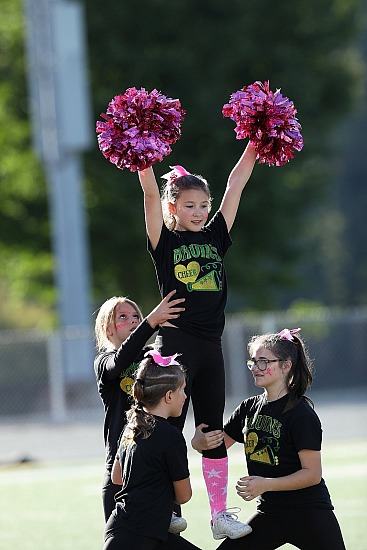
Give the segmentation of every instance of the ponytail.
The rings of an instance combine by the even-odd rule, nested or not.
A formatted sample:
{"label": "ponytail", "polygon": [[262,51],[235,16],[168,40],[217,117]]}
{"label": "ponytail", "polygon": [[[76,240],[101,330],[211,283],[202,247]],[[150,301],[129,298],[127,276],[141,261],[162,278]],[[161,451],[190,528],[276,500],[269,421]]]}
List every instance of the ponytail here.
{"label": "ponytail", "polygon": [[306,399],[313,407],[313,401],[305,395],[306,392],[311,386],[313,378],[312,371],[312,362],[309,357],[304,344],[300,337],[297,335],[293,335],[294,342],[291,342],[296,350],[296,361],[292,362],[292,366],[287,377],[289,399],[284,411],[285,412],[292,409],[302,398]]}
{"label": "ponytail", "polygon": [[312,400],[304,395],[312,383],[312,362],[308,354],[305,344],[298,334],[293,333],[291,339],[282,337],[281,333],[276,334],[268,333],[268,334],[252,336],[248,344],[248,351],[252,357],[252,350],[255,346],[260,346],[270,350],[280,361],[290,360],[292,365],[287,375],[286,381],[288,393],[288,399],[287,404],[283,412],[287,412],[296,406],[301,399],[305,399],[313,407]]}
{"label": "ponytail", "polygon": [[178,363],[167,366],[161,366],[156,363],[151,356],[142,360],[135,376],[135,381],[132,389],[132,393],[135,403],[126,414],[127,422],[122,437],[130,439],[134,439],[140,435],[144,440],[149,437],[153,431],[156,421],[154,415],[147,410],[157,405],[169,390],[175,391],[183,385],[185,381],[185,369]]}

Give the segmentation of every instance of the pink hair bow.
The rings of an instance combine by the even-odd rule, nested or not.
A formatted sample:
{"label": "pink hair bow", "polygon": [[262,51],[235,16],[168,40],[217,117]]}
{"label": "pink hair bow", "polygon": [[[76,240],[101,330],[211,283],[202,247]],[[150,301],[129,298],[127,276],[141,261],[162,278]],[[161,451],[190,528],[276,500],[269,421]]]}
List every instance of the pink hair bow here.
{"label": "pink hair bow", "polygon": [[281,339],[286,339],[290,341],[294,341],[294,339],[292,335],[301,331],[301,328],[292,329],[290,330],[286,328],[277,334]]}
{"label": "pink hair bow", "polygon": [[179,165],[174,165],[176,166],[169,166],[172,170],[161,177],[164,179],[166,179],[168,184],[171,185],[175,182],[176,179],[183,176],[191,175],[184,167]]}
{"label": "pink hair bow", "polygon": [[175,359],[179,354],[177,353],[171,356],[163,357],[157,350],[153,349],[145,353],[144,357],[150,356],[153,358],[154,362],[160,366],[165,367],[175,365],[181,365]]}

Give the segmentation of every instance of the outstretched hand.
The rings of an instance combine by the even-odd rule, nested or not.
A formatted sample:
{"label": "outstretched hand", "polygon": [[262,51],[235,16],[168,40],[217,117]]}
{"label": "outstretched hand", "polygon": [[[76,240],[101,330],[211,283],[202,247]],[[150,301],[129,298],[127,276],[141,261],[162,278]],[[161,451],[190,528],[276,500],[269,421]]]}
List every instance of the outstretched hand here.
{"label": "outstretched hand", "polygon": [[240,478],[237,482],[236,487],[236,491],[238,495],[242,498],[247,501],[251,501],[258,496],[267,491],[267,482],[266,478],[258,476],[246,476]]}
{"label": "outstretched hand", "polygon": [[186,309],[183,307],[176,307],[180,304],[185,301],[185,298],[181,298],[173,300],[171,300],[177,290],[173,290],[157,305],[147,317],[147,321],[152,328],[155,328],[159,325],[167,321],[178,318],[180,316],[180,312],[184,311]]}
{"label": "outstretched hand", "polygon": [[219,447],[222,443],[224,439],[224,433],[220,430],[216,430],[208,432],[203,432],[203,429],[208,427],[208,425],[202,423],[196,427],[195,434],[191,441],[192,448],[200,452],[204,450],[210,450]]}

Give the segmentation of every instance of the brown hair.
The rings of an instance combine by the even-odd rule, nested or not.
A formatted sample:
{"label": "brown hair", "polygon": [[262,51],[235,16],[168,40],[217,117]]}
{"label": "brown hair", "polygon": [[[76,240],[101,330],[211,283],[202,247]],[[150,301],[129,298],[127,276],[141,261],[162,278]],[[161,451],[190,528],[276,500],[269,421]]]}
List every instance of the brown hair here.
{"label": "brown hair", "polygon": [[174,179],[174,181],[167,181],[162,188],[161,200],[164,223],[170,231],[175,230],[176,221],[169,209],[169,203],[175,204],[181,193],[186,190],[197,189],[204,191],[207,194],[209,202],[209,210],[210,212],[212,198],[209,185],[206,179],[199,175],[189,174]]}
{"label": "brown hair", "polygon": [[293,334],[293,341],[282,337],[278,334],[269,333],[262,335],[256,335],[251,338],[247,346],[250,356],[252,356],[254,347],[260,346],[271,351],[279,360],[283,361],[290,360],[292,365],[287,375],[288,401],[284,411],[285,412],[291,409],[303,398],[313,405],[312,401],[304,395],[307,390],[312,384],[312,362],[309,356],[305,345],[300,336]]}
{"label": "brown hair", "polygon": [[135,382],[132,389],[132,393],[135,403],[127,413],[127,422],[122,436],[128,439],[134,438],[140,435],[145,439],[152,433],[155,423],[155,417],[151,413],[146,411],[143,407],[150,408],[156,406],[169,390],[175,391],[184,384],[186,377],[185,370],[182,365],[173,365],[163,367],[155,363],[152,357],[147,357],[141,361],[138,369],[135,374]]}

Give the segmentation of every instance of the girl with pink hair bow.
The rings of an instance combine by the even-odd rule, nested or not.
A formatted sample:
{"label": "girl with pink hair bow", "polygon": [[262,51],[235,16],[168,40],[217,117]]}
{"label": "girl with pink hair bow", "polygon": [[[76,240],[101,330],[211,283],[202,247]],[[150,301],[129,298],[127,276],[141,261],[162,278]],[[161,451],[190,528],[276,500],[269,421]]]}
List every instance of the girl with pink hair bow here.
{"label": "girl with pink hair bow", "polygon": [[[188,405],[191,397],[196,425],[205,423],[209,430],[221,430],[223,426],[223,416],[225,401],[225,380],[224,361],[221,341],[225,320],[224,312],[227,298],[227,285],[224,264],[224,257],[232,242],[229,233],[234,223],[242,192],[251,175],[256,159],[256,150],[249,143],[229,176],[220,207],[210,221],[211,197],[208,182],[201,176],[192,174],[180,165],[173,166],[171,171],[163,177],[166,181],[161,194],[152,167],[138,172],[143,192],[148,248],[155,267],[160,291],[162,295],[173,289],[177,289],[177,296],[185,298],[185,310],[177,320],[161,324],[154,346],[165,356],[178,352],[187,370],[188,376],[186,390],[188,397],[180,417],[171,422],[182,430],[184,426]],[[203,451],[202,466],[211,512],[211,525],[214,538],[239,538],[252,531],[247,525],[240,522],[227,509],[228,460],[226,448],[224,444],[217,448]]]}
{"label": "girl with pink hair bow", "polygon": [[174,501],[183,505],[191,499],[192,492],[188,464],[186,443],[182,434],[168,422],[168,417],[180,416],[186,397],[185,391],[186,379],[185,369],[173,357],[163,357],[154,350],[145,354],[136,371],[132,392],[134,403],[126,414],[126,424],[122,432],[112,470],[112,480],[120,489],[115,498],[116,504],[106,524],[104,536],[105,542],[103,550],[200,550],[197,546],[170,530],[171,517]]}
{"label": "girl with pink hair bow", "polygon": [[270,550],[282,547],[288,543],[302,550],[322,549],[345,550],[343,538],[322,473],[321,453],[322,431],[321,423],[311,401],[305,394],[312,382],[312,363],[298,329],[284,329],[276,334],[271,333],[253,336],[248,343],[249,360],[247,364],[257,388],[263,388],[263,393],[247,398],[239,404],[225,424],[224,432],[203,433],[199,425],[191,444],[199,453],[204,449],[215,447],[224,440],[227,449],[237,442],[244,446],[247,466],[247,475],[243,475],[236,483],[237,494],[246,502],[256,499],[257,509],[248,520],[252,532],[250,536],[235,541],[227,539],[217,548],[223,550]]}

